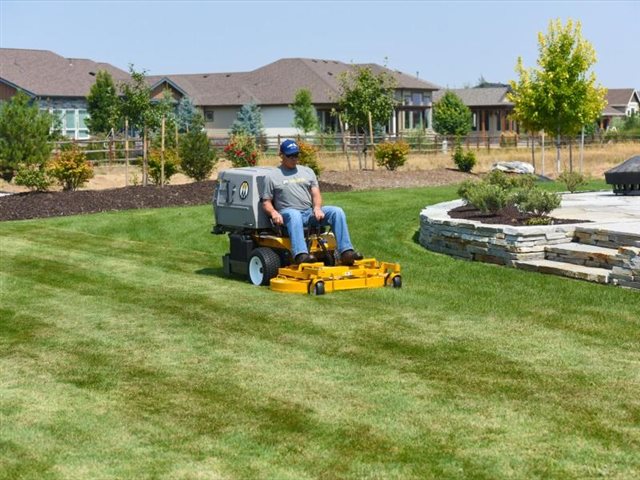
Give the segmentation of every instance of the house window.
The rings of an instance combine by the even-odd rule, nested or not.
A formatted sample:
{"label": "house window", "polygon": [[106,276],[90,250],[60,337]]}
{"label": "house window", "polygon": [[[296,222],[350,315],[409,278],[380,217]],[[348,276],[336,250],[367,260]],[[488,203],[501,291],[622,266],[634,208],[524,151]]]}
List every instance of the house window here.
{"label": "house window", "polygon": [[89,115],[87,111],[81,108],[78,112],[78,119],[79,117],[77,136],[78,139],[84,139],[89,138],[89,130],[87,126],[86,121],[89,117]]}
{"label": "house window", "polygon": [[204,112],[205,120],[208,123],[213,123],[214,121],[214,110],[208,109],[207,108]]}
{"label": "house window", "polygon": [[423,94],[419,92],[414,92],[412,95],[412,99],[413,105],[423,105]]}
{"label": "house window", "polygon": [[472,113],[472,129],[473,131],[477,131],[477,113],[473,112],[475,113]]}

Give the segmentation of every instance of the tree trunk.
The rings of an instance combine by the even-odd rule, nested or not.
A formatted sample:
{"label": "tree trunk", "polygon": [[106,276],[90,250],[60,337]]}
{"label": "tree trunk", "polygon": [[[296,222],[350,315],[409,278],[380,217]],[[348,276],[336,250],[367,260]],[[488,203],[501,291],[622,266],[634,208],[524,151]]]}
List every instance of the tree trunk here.
{"label": "tree trunk", "polygon": [[574,138],[570,137],[569,142],[569,171],[572,172],[573,172],[572,150],[572,145],[573,139]]}
{"label": "tree trunk", "polygon": [[558,129],[556,139],[556,165],[557,175],[561,174],[560,173],[560,150],[561,142],[560,131],[558,127]]}
{"label": "tree trunk", "polygon": [[[534,173],[536,168],[535,159],[535,147],[534,134],[532,131],[530,135],[531,139],[531,148],[532,160],[532,164],[534,168]],[[516,146],[517,144],[517,138],[516,140]]]}
{"label": "tree trunk", "polygon": [[143,129],[143,162],[142,183],[145,188],[148,184],[148,179],[147,175],[148,171],[148,156],[147,133],[147,129],[146,125]]}

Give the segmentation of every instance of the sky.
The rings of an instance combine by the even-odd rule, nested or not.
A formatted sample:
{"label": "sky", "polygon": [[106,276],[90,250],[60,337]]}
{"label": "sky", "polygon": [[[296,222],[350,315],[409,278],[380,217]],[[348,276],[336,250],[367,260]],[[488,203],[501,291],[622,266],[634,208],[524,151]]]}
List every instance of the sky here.
{"label": "sky", "polygon": [[149,75],[250,71],[282,58],[296,57],[337,60],[348,63],[375,63],[416,76],[442,87],[459,88],[475,86],[481,77],[488,81],[505,83],[516,78],[515,67],[518,56],[522,57],[525,67],[535,67],[538,56],[538,33],[547,31],[550,20],[580,20],[583,35],[595,48],[598,60],[593,69],[599,83],[608,88],[640,88],[640,39],[638,32],[640,1],[397,1],[172,1],[57,1],[0,0],[0,47],[49,50],[68,58],[86,58],[128,70],[131,63],[137,72],[143,70]]}

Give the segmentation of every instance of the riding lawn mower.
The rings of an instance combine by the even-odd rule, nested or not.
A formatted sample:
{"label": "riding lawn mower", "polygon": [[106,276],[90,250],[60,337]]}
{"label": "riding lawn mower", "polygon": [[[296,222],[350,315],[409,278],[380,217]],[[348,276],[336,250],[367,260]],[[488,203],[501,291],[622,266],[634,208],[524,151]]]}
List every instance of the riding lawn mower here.
{"label": "riding lawn mower", "polygon": [[222,257],[223,269],[226,275],[236,274],[246,276],[253,285],[269,285],[272,290],[283,292],[321,295],[331,291],[390,286],[397,288],[403,286],[399,263],[378,262],[374,257],[356,260],[353,265],[342,265],[336,247],[335,237],[328,227],[321,227],[304,230],[309,251],[318,261],[311,263],[294,264],[292,256],[290,240],[284,227],[275,226],[263,210],[261,202],[265,179],[271,169],[263,167],[244,167],[225,170],[219,173],[213,199],[215,222],[212,233],[217,234],[228,233],[230,245],[229,252]]}

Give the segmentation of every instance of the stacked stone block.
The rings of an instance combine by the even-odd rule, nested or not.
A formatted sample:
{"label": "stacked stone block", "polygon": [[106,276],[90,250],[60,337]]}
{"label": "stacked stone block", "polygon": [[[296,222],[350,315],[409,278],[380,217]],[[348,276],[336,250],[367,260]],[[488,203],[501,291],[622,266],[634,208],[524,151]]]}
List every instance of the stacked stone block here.
{"label": "stacked stone block", "polygon": [[613,267],[610,280],[613,284],[631,288],[640,289],[640,247],[619,247],[617,256],[621,261],[621,265]]}
{"label": "stacked stone block", "polygon": [[426,207],[421,213],[420,243],[428,249],[465,259],[514,266],[514,261],[538,259],[544,259],[546,246],[567,243],[573,239],[574,226],[555,225],[551,226],[512,227],[501,225],[492,226],[473,221],[451,219],[448,214],[449,210],[463,204],[461,200]]}

